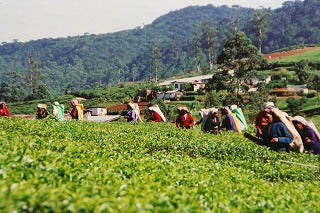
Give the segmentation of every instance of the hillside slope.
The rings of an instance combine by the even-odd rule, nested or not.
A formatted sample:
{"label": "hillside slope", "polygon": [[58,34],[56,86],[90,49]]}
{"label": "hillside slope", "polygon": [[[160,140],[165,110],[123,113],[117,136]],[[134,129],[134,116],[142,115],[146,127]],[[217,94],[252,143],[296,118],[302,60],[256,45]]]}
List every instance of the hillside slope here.
{"label": "hillside slope", "polygon": [[[171,12],[158,18],[151,24],[144,27],[110,34],[94,35],[86,35],[73,37],[53,39],[50,38],[27,42],[3,43],[0,47],[0,82],[15,83],[16,79],[9,73],[20,74],[26,83],[28,68],[28,56],[32,54],[45,76],[43,80],[53,94],[63,94],[67,88],[75,90],[90,88],[113,84],[123,81],[147,80],[154,78],[152,59],[152,49],[157,46],[160,51],[160,59],[159,77],[164,78],[195,69],[193,40],[198,25],[206,19],[212,22],[217,31],[219,46],[218,50],[226,40],[230,38],[235,20],[239,20],[238,28],[251,37],[248,24],[254,9],[222,6],[223,7],[206,6],[194,6]],[[306,0],[302,2],[287,2],[282,8],[271,11],[271,24],[262,50],[267,52],[290,45],[302,43],[320,43],[320,29],[319,24],[320,2],[316,0]],[[203,68],[207,67],[205,55],[203,50],[201,63]]]}

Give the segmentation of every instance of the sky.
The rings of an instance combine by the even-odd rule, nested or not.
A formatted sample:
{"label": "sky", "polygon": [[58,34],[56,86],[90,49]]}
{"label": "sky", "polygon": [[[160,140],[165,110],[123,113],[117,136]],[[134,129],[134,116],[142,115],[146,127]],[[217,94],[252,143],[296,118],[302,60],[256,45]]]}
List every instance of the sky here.
{"label": "sky", "polygon": [[189,6],[199,5],[201,6],[211,4],[214,6],[229,5],[227,6],[238,5],[245,7],[258,8],[262,7],[274,9],[281,7],[284,0],[186,0],[0,0],[0,43],[5,42],[11,42],[14,40],[23,41],[35,40],[43,38],[54,38],[81,35],[86,33],[93,34],[110,33],[134,28],[149,24],[157,18],[170,12]]}

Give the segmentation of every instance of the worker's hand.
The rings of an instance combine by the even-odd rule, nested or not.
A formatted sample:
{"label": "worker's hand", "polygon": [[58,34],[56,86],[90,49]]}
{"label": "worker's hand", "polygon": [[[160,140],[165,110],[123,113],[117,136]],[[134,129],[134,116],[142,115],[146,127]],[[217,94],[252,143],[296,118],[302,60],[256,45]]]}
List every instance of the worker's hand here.
{"label": "worker's hand", "polygon": [[272,143],[277,143],[278,142],[278,138],[273,138],[269,141]]}
{"label": "worker's hand", "polygon": [[305,139],[306,143],[310,143],[311,141],[311,139],[307,137]]}

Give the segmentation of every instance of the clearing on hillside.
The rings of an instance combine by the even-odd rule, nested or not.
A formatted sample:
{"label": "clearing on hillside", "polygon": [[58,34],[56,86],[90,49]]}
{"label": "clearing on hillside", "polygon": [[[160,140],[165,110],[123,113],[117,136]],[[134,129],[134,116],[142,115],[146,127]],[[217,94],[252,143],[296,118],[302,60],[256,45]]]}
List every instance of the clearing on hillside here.
{"label": "clearing on hillside", "polygon": [[315,47],[305,47],[297,49],[289,50],[288,51],[276,52],[268,54],[263,55],[264,58],[270,61],[272,61],[286,57],[301,53],[305,52],[319,48],[320,48],[319,46]]}

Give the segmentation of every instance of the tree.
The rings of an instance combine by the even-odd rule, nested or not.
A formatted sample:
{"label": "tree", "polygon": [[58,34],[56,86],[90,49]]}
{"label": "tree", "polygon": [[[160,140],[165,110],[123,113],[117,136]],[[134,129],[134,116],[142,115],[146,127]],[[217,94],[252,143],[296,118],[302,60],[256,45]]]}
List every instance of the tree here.
{"label": "tree", "polygon": [[21,85],[10,84],[6,82],[3,82],[0,87],[0,100],[2,100],[6,102],[15,102],[20,101],[24,99],[26,95],[26,91],[24,89]]}
{"label": "tree", "polygon": [[45,84],[43,84],[39,85],[36,89],[35,87],[34,93],[31,94],[26,97],[25,100],[30,100],[43,99],[47,99],[52,97],[51,94]]}
{"label": "tree", "polygon": [[320,75],[319,74],[315,74],[312,79],[311,85],[313,89],[318,90],[320,90],[320,84],[319,86],[320,79]]}
{"label": "tree", "polygon": [[256,38],[256,45],[259,50],[260,54],[261,53],[262,43],[263,39],[265,39],[265,34],[267,30],[270,23],[270,11],[266,9],[262,9],[260,10],[256,10],[251,20],[250,21],[250,30],[254,35]]}
{"label": "tree", "polygon": [[239,27],[241,18],[239,12],[239,11],[241,8],[241,6],[237,5],[233,5],[232,8],[235,9],[236,14],[232,19],[231,17],[231,22],[230,26],[231,26],[232,33],[238,32],[239,31]]}
{"label": "tree", "polygon": [[20,101],[24,99],[26,95],[26,91],[25,89],[26,85],[25,84],[25,80],[24,76],[15,72],[10,72],[5,74],[7,78],[6,81],[1,83],[0,90],[0,100],[4,100],[6,102],[13,102]]}
{"label": "tree", "polygon": [[200,41],[201,37],[199,33],[196,33],[193,39],[193,49],[195,57],[196,68],[198,72],[201,72],[201,43]]}
{"label": "tree", "polygon": [[12,89],[11,85],[5,82],[3,82],[2,84],[1,82],[0,91],[0,101],[10,102],[13,96],[12,93]]}
{"label": "tree", "polygon": [[68,95],[68,94],[72,94],[72,93],[74,90],[74,88],[72,84],[68,84],[68,85],[65,90],[65,94]]}
{"label": "tree", "polygon": [[303,109],[303,103],[304,105],[307,101],[307,99],[304,95],[301,99],[297,99],[293,97],[290,97],[286,100],[287,106],[291,113],[295,115],[299,111],[302,109]]}
{"label": "tree", "polygon": [[136,64],[133,64],[131,68],[131,78],[133,82],[135,81],[138,75],[138,69]]}
{"label": "tree", "polygon": [[306,60],[301,60],[295,64],[295,71],[298,77],[300,83],[305,84],[303,83],[309,84],[311,82],[311,78],[310,71],[309,62]]}
{"label": "tree", "polygon": [[200,29],[202,33],[201,40],[202,46],[205,50],[207,55],[207,59],[209,70],[212,71],[213,67],[213,63],[215,56],[216,58],[217,40],[217,33],[212,24],[210,21],[205,21],[201,23],[200,28]]}
{"label": "tree", "polygon": [[227,71],[229,70],[221,69],[223,70],[214,72],[213,76],[208,82],[206,85],[206,91],[210,91],[214,90],[219,91],[225,90],[229,92],[233,92],[235,89],[234,84],[230,84],[231,81],[232,83],[233,76]]}
{"label": "tree", "polygon": [[155,81],[157,84],[158,80],[158,71],[160,63],[160,60],[161,54],[159,49],[158,46],[154,45],[152,49],[152,63],[155,74]]}
{"label": "tree", "polygon": [[246,85],[247,80],[253,76],[252,70],[260,67],[264,60],[256,47],[252,45],[251,41],[246,36],[243,32],[236,32],[232,38],[226,42],[222,51],[217,60],[218,64],[225,70],[228,70],[224,73],[231,73],[232,79],[227,79],[229,80],[227,83],[231,85],[232,84],[238,95],[242,87],[242,90]]}
{"label": "tree", "polygon": [[35,93],[37,88],[44,83],[42,81],[43,76],[41,73],[40,68],[39,70],[38,64],[34,58],[33,55],[29,55],[28,59],[29,71],[29,75],[28,77],[29,81],[29,85],[31,94]]}
{"label": "tree", "polygon": [[224,102],[226,98],[226,94],[225,91],[219,91],[213,90],[209,92],[207,92],[206,97],[205,106],[206,108],[213,107],[219,107],[223,106]]}

